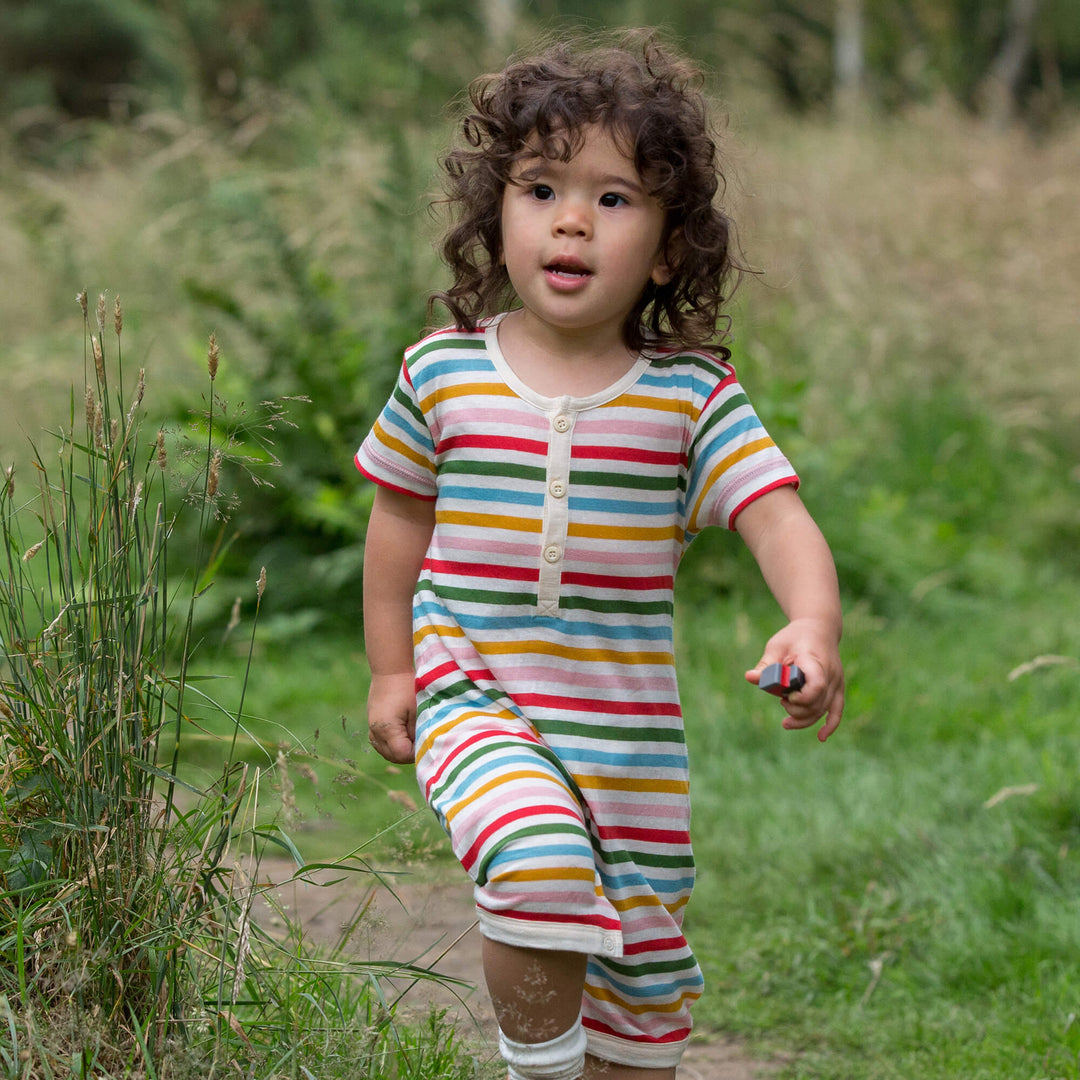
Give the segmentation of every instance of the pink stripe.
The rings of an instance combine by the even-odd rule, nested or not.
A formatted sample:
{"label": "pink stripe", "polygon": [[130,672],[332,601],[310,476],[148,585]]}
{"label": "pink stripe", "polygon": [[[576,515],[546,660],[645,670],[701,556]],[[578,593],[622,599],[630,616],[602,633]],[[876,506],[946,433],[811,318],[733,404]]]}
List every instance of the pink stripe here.
{"label": "pink stripe", "polygon": [[[550,423],[545,416],[531,412],[525,413],[508,408],[502,409],[497,408],[485,409],[484,415],[487,420],[532,431],[547,431]],[[442,411],[442,426],[444,430],[455,424],[459,424],[470,430],[477,420],[475,408],[456,408],[449,406]]]}
{"label": "pink stripe", "polygon": [[439,536],[437,547],[432,549],[432,556],[437,558],[444,549],[461,550],[526,557],[538,561],[540,553],[540,545],[536,543],[519,543],[485,538],[476,534],[481,530],[474,530],[473,536],[465,537],[450,535]]}

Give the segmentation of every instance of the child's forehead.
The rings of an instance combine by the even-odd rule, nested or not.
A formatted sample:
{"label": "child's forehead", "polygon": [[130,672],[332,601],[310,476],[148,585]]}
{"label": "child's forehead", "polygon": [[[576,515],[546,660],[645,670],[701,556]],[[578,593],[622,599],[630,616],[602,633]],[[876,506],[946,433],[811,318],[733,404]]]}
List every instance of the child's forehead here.
{"label": "child's forehead", "polygon": [[573,128],[564,126],[542,134],[535,127],[524,139],[515,160],[517,171],[539,165],[546,161],[568,164],[579,158],[584,150],[588,157],[604,157],[629,167],[636,175],[632,138],[612,126],[597,122]]}

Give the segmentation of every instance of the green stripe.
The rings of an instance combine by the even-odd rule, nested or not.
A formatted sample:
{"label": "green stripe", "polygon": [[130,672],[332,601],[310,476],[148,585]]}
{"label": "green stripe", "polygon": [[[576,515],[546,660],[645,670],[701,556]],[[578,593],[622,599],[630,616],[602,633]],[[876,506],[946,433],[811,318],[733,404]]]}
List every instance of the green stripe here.
{"label": "green stripe", "polygon": [[616,962],[605,958],[604,967],[618,974],[631,977],[653,974],[674,974],[690,970],[695,967],[696,962],[692,955],[688,957],[670,961],[659,961],[636,965],[629,965]]}
{"label": "green stripe", "polygon": [[673,869],[693,868],[695,864],[692,854],[680,855],[663,855],[638,851],[630,852],[623,850],[609,850],[603,849],[597,854],[606,865],[611,866],[628,863],[646,867]]}
{"label": "green stripe", "polygon": [[440,585],[435,591],[440,598],[466,602],[535,607],[538,603],[537,592],[516,592],[453,587]]}
{"label": "green stripe", "polygon": [[392,397],[399,404],[416,420],[423,430],[428,431],[426,418],[414,401],[407,395],[400,385],[396,385]]}
{"label": "green stripe", "polygon": [[585,736],[596,742],[604,740],[630,742],[653,742],[666,745],[685,745],[685,740],[679,728],[634,728],[629,726],[585,724],[570,721],[544,720],[536,725],[542,736],[549,733],[567,736]]}
{"label": "green stripe", "polygon": [[[678,478],[670,475],[645,475],[637,473],[617,473],[605,471],[579,470],[570,469],[570,483],[602,487],[612,487],[642,490],[665,491],[678,488]],[[626,463],[629,467],[634,463]]]}
{"label": "green stripe", "polygon": [[442,337],[431,340],[420,346],[410,355],[408,363],[410,367],[430,352],[450,348],[480,352],[486,349],[485,335],[480,334],[475,336],[464,333],[460,338],[452,338]]}
{"label": "green stripe", "polygon": [[597,598],[574,595],[570,596],[562,595],[559,600],[559,609],[574,610],[582,610],[599,613],[637,615],[670,615],[674,612],[672,602],[659,600],[653,601],[605,600]]}
{"label": "green stripe", "polygon": [[563,836],[571,830],[568,826],[560,823],[548,823],[522,827],[515,830],[485,855],[477,865],[477,883],[483,885],[487,883],[487,869],[491,861],[503,848],[509,842],[528,836],[551,835]]}
{"label": "green stripe", "polygon": [[445,474],[479,475],[497,477],[506,477],[542,483],[546,477],[545,470],[541,467],[520,465],[507,461],[483,461],[471,459],[469,460],[449,460],[440,465],[440,473]]}
{"label": "green stripe", "polygon": [[704,438],[710,433],[713,428],[727,417],[730,413],[739,408],[749,405],[749,401],[744,393],[738,393],[712,414],[708,418],[700,427],[691,447],[691,453]]}

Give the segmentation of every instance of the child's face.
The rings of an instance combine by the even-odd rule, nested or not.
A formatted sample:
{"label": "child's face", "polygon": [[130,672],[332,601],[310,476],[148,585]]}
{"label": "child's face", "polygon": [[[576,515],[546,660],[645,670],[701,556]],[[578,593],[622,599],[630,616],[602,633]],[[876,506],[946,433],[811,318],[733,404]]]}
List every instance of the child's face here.
{"label": "child's face", "polygon": [[644,187],[634,165],[603,127],[587,128],[583,146],[568,163],[536,155],[516,163],[503,195],[501,218],[502,256],[512,285],[528,316],[561,335],[590,338],[591,344],[609,348],[622,339],[622,325],[650,280],[663,285],[671,276],[661,251],[666,213]]}

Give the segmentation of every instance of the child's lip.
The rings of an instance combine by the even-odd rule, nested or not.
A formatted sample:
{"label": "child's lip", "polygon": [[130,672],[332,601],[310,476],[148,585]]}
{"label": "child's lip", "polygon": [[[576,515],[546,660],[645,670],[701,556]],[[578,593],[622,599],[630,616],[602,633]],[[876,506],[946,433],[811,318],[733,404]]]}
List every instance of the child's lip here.
{"label": "child's lip", "polygon": [[580,257],[569,255],[560,255],[549,261],[544,267],[546,271],[554,273],[561,273],[579,276],[589,276],[592,272]]}

